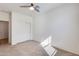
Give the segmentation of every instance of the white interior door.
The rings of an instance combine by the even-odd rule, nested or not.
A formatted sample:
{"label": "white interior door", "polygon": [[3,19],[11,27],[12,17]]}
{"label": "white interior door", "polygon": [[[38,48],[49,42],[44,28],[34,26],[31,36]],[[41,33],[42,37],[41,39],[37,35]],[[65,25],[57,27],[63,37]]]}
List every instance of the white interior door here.
{"label": "white interior door", "polygon": [[32,26],[34,26],[30,24],[32,24],[32,17],[31,17],[26,14],[26,15],[21,13],[13,12],[11,14],[11,23],[10,21],[11,25],[10,28],[11,26],[11,38],[10,36],[11,40],[11,44],[14,45],[18,43],[20,43],[31,39],[32,35],[31,36],[32,32]]}
{"label": "white interior door", "polygon": [[20,21],[22,22],[18,22],[16,27],[13,33],[13,45],[18,43],[26,41],[31,39],[31,23],[24,22]]}

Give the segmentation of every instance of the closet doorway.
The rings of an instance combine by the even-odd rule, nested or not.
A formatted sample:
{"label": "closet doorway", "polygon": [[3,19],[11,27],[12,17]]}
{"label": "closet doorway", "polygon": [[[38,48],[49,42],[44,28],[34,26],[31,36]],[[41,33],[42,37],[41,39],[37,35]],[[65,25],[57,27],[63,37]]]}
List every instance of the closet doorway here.
{"label": "closet doorway", "polygon": [[8,39],[9,41],[8,37],[8,33],[9,35],[8,31],[9,23],[8,21],[0,21],[0,45],[4,44],[8,44]]}

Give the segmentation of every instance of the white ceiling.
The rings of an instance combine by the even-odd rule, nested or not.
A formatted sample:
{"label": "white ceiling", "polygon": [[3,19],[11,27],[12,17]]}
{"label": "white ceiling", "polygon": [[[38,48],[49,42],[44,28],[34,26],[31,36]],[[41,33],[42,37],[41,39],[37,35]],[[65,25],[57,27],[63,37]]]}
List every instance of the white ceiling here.
{"label": "white ceiling", "polygon": [[[16,11],[24,13],[29,13],[30,14],[36,11],[32,11],[27,8],[20,8],[19,6],[28,4],[26,3],[0,3],[0,10],[5,11],[11,12],[12,11]],[[40,13],[44,13],[49,10],[49,9],[54,8],[58,6],[62,5],[62,3],[37,3],[34,5],[39,5],[40,7]]]}
{"label": "white ceiling", "polygon": [[44,13],[45,12],[46,12],[51,9],[55,8],[63,4],[64,3],[41,3],[37,5],[41,6],[40,7],[40,12]]}

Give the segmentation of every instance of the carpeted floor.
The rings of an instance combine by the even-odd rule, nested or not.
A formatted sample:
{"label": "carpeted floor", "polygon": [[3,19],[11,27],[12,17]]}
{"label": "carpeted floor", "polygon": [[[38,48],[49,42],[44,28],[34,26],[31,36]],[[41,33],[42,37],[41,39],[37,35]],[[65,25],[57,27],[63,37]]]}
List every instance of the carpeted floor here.
{"label": "carpeted floor", "polygon": [[[7,44],[3,45],[0,45],[0,56],[48,56],[48,55],[45,51],[40,45],[38,42],[34,41],[27,41],[13,46]],[[56,55],[57,56],[76,56],[76,55],[68,52],[57,49],[58,51]]]}
{"label": "carpeted floor", "polygon": [[58,52],[57,52],[55,56],[78,56],[78,55],[67,51],[57,48],[56,48]]}
{"label": "carpeted floor", "polygon": [[0,45],[0,55],[3,56],[47,56],[47,54],[44,50],[38,43],[39,42],[33,41],[27,41],[13,46],[7,44],[3,45]]}

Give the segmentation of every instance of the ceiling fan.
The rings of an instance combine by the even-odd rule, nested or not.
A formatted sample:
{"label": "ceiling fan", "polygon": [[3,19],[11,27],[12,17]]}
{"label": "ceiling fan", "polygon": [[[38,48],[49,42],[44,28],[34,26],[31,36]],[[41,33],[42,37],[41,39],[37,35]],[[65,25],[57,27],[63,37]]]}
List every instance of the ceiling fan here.
{"label": "ceiling fan", "polygon": [[34,10],[38,12],[40,12],[39,9],[40,7],[39,6],[32,3],[29,3],[29,5],[23,5],[19,7],[26,8],[30,8],[30,10]]}

